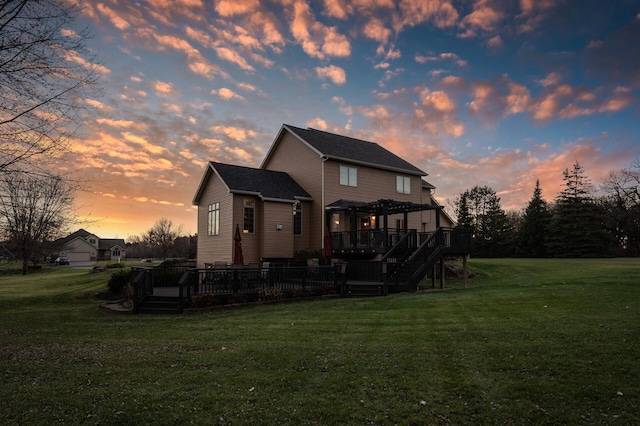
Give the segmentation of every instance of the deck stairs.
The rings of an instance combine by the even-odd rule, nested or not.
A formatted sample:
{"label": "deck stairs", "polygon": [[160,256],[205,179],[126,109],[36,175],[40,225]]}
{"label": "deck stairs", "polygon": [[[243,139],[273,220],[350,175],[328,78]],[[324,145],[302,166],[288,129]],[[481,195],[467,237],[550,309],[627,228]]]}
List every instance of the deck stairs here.
{"label": "deck stairs", "polygon": [[152,296],[148,296],[140,302],[138,309],[138,313],[149,314],[181,314],[180,298],[176,296],[162,296],[154,295]]}
{"label": "deck stairs", "polygon": [[381,281],[365,281],[347,280],[343,286],[342,297],[360,297],[383,296],[386,294],[385,283]]}

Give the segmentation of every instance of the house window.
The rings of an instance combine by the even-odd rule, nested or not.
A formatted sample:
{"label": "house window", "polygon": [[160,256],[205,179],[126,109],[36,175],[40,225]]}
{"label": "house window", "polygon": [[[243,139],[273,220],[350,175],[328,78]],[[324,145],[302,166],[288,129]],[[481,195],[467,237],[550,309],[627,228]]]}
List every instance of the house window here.
{"label": "house window", "polygon": [[249,199],[244,199],[243,220],[243,233],[254,233],[255,211],[255,200]]}
{"label": "house window", "polygon": [[112,256],[117,257],[121,256],[120,255],[120,250],[115,249],[114,251],[113,249]]}
{"label": "house window", "polygon": [[296,203],[295,205],[294,218],[294,235],[302,235],[302,207],[300,203]]}
{"label": "house window", "polygon": [[404,194],[410,194],[410,178],[408,177],[401,176],[397,176],[396,182],[397,184],[397,193]]}
{"label": "house window", "polygon": [[355,168],[344,166],[340,166],[340,185],[348,186],[357,187],[357,169]]}
{"label": "house window", "polygon": [[207,235],[219,235],[220,213],[220,203],[213,203],[208,206],[208,224]]}
{"label": "house window", "polygon": [[89,241],[90,244],[95,244],[96,242],[97,241],[93,238],[90,238]]}

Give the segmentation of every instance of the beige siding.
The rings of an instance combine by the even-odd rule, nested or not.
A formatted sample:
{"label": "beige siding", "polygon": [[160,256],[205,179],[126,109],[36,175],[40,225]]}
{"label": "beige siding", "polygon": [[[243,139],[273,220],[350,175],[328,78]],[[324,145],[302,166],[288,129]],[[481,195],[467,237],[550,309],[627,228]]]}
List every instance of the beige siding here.
{"label": "beige siding", "polygon": [[314,239],[311,231],[312,227],[311,226],[312,224],[310,219],[313,206],[311,202],[301,202],[302,214],[302,235],[294,235],[293,239],[294,243],[294,252],[319,250],[321,247],[319,244],[317,236]]}
{"label": "beige siding", "polygon": [[[397,201],[406,201],[420,204],[429,202],[423,199],[421,176],[411,175],[334,161],[326,161],[325,166],[325,200],[327,204],[343,199],[366,202],[372,202],[381,199],[391,199]],[[344,186],[340,184],[340,165],[357,168],[357,187]],[[410,194],[397,193],[396,176],[410,177]],[[408,228],[421,230],[423,216],[419,213],[413,213],[408,216]],[[395,228],[397,219],[404,220],[404,215],[393,215],[388,217],[388,224],[389,228]],[[346,224],[342,224],[342,230],[346,230]],[[378,226],[383,227],[382,222]]]}
{"label": "beige siding", "polygon": [[[242,234],[242,243],[244,264],[259,262],[260,258],[261,222],[262,201],[257,197],[241,195],[234,195],[233,222],[231,226],[234,234],[237,224]],[[243,233],[244,219],[244,200],[254,200],[254,233]]]}
{"label": "beige siding", "polygon": [[[421,180],[419,176],[414,176],[352,164],[338,162],[333,160],[325,162],[325,203],[329,204],[340,199],[344,199],[367,202],[374,201],[381,199],[392,199],[398,201],[408,201],[416,203],[421,203]],[[357,187],[353,187],[340,185],[340,166],[342,165],[357,169]],[[396,176],[403,176],[410,177],[411,189],[411,194],[401,194],[396,191]]]}
{"label": "beige siding", "polygon": [[293,219],[292,205],[288,203],[264,201],[264,205],[263,228],[262,257],[267,258],[293,258],[294,252]]}
{"label": "beige siding", "polygon": [[322,245],[324,220],[322,200],[322,165],[323,161],[318,154],[297,138],[288,132],[284,132],[282,137],[267,164],[263,165],[265,169],[286,172],[304,189],[310,194],[314,201],[304,212],[304,225],[309,235],[296,242],[296,251],[305,250],[318,250]]}
{"label": "beige siding", "polygon": [[60,255],[67,255],[74,253],[88,253],[91,260],[95,261],[97,258],[97,249],[92,245],[86,241],[79,238],[76,238],[63,246]]}
{"label": "beige siding", "polygon": [[[205,263],[222,262],[231,262],[233,254],[233,230],[232,225],[233,203],[233,196],[229,193],[224,185],[215,174],[211,174],[209,181],[207,182],[200,199],[198,207],[198,248],[197,267],[203,268]],[[208,206],[216,202],[220,202],[220,234],[213,236],[207,235],[208,211]]]}

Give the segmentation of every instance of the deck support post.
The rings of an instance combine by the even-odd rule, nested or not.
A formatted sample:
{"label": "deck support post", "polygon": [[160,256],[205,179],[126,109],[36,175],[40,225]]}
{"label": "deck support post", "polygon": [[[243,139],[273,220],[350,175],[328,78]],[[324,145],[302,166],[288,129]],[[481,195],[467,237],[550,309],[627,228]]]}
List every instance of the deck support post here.
{"label": "deck support post", "polygon": [[432,275],[431,279],[432,283],[432,288],[435,288],[436,284],[437,268],[437,263],[434,263],[432,267]]}
{"label": "deck support post", "polygon": [[468,269],[467,260],[468,256],[465,254],[463,257],[463,276],[464,288],[467,288],[468,280]]}
{"label": "deck support post", "polygon": [[440,286],[443,291],[445,287],[445,262],[444,257],[441,257],[440,262],[441,269],[440,273]]}

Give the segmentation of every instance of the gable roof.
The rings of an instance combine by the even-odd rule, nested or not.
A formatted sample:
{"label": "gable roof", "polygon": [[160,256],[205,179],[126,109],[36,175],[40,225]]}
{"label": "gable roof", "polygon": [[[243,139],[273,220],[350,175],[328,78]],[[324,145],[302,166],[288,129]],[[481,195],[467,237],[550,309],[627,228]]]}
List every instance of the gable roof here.
{"label": "gable roof", "polygon": [[81,228],[65,237],[61,238],[58,239],[54,241],[54,244],[59,245],[63,245],[77,238],[85,239],[90,236],[92,235],[98,238],[96,235],[89,232]]}
{"label": "gable roof", "polygon": [[284,131],[288,131],[313,150],[321,157],[378,168],[402,172],[414,175],[424,176],[428,174],[381,146],[375,143],[314,129],[310,128],[304,129],[284,124],[264,160],[261,167],[266,164]]}
{"label": "gable roof", "polygon": [[121,249],[126,249],[126,244],[124,239],[100,239],[98,243],[98,249],[101,250],[110,250],[116,246],[120,248]]}
{"label": "gable roof", "polygon": [[226,164],[214,162],[210,162],[206,170],[201,183],[197,191],[193,201],[194,205],[198,204],[200,197],[209,178],[214,173],[220,178],[227,187],[230,193],[255,195],[265,200],[273,201],[292,202],[299,200],[312,200],[313,198],[296,182],[286,172],[273,171]]}

